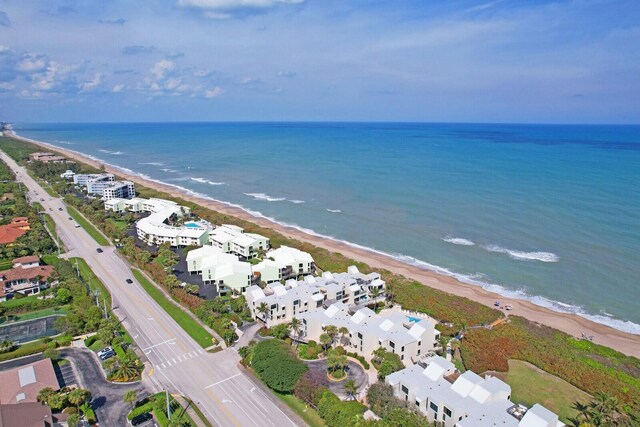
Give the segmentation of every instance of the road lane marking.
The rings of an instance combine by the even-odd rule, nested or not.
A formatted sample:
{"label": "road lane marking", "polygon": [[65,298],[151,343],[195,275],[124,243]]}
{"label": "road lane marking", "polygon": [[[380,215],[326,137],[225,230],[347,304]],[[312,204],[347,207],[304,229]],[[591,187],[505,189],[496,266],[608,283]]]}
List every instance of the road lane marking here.
{"label": "road lane marking", "polygon": [[159,366],[162,366],[160,367],[164,369],[165,367],[165,363],[163,363]]}
{"label": "road lane marking", "polygon": [[174,359],[176,358],[173,358],[171,359],[174,364],[177,364],[176,360]]}
{"label": "road lane marking", "polygon": [[182,361],[181,356],[177,356],[177,358],[181,363]]}
{"label": "road lane marking", "polygon": [[[236,406],[238,408],[244,413],[247,418],[253,422],[256,426],[256,427],[260,427],[261,426],[257,423],[255,421],[244,409],[243,407],[232,401]],[[222,388],[220,390],[224,393],[230,398],[231,398],[230,394]]]}
{"label": "road lane marking", "polygon": [[141,350],[146,352],[146,351],[164,344],[171,343],[169,342],[175,341],[175,338],[170,338],[172,339],[169,339],[151,346],[150,346],[143,349]]}
{"label": "road lane marking", "polygon": [[233,379],[233,378],[241,375],[241,373],[237,373],[237,374],[231,376],[205,387],[205,389],[208,389],[226,381]]}

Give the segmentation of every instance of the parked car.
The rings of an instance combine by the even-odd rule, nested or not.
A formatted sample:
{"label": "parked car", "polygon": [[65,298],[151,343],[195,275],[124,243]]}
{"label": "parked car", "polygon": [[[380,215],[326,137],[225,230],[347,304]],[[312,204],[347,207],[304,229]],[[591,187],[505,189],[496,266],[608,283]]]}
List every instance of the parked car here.
{"label": "parked car", "polygon": [[131,284],[133,283],[132,279],[126,279],[126,283]]}
{"label": "parked car", "polygon": [[59,211],[63,211],[63,210],[60,206],[58,209]]}
{"label": "parked car", "polygon": [[68,217],[68,220],[73,220],[73,218],[72,217]]}
{"label": "parked car", "polygon": [[103,253],[103,250],[100,248],[98,248],[96,249],[97,253]]}
{"label": "parked car", "polygon": [[139,426],[151,420],[153,416],[149,413],[145,413],[135,417],[131,420],[131,425],[134,426]]}
{"label": "parked car", "polygon": [[105,347],[105,348],[97,352],[97,356],[102,360],[106,360],[116,355],[116,354],[112,347]]}

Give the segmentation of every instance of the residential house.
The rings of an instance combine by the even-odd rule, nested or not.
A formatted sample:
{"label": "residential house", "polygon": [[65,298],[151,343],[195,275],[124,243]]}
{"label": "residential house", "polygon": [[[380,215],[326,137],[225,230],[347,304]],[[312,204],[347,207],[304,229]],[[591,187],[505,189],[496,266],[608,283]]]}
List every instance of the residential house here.
{"label": "residential house", "polygon": [[14,217],[9,224],[0,226],[0,244],[4,244],[11,245],[20,237],[27,233],[26,232],[30,230],[30,225],[28,217]]}
{"label": "residential house", "polygon": [[4,271],[0,271],[0,301],[4,301],[9,298],[15,293],[26,295],[36,294],[56,283],[49,280],[54,270],[52,266],[42,266],[38,260],[37,264],[32,257],[22,257],[14,260],[12,269]]}
{"label": "residential house", "polygon": [[263,236],[252,233],[245,233],[243,229],[234,225],[224,224],[219,227],[217,227],[209,232],[209,244],[213,246],[217,247],[226,253],[231,253],[235,254],[243,259],[250,259],[256,257],[261,251],[265,251],[269,249],[270,245],[269,239]]}

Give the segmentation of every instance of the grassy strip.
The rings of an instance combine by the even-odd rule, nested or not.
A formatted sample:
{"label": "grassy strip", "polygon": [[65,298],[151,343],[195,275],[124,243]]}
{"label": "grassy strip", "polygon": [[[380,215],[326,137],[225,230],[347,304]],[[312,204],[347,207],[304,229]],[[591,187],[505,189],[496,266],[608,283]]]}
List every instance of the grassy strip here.
{"label": "grassy strip", "polygon": [[74,266],[77,260],[79,272],[82,277],[92,290],[99,290],[102,298],[106,298],[107,307],[110,309],[112,306],[112,301],[110,293],[104,285],[95,275],[84,259],[77,257],[68,259]]}
{"label": "grassy strip", "polygon": [[46,227],[52,236],[53,239],[55,244],[60,246],[60,250],[61,252],[65,252],[66,250],[63,243],[62,242],[59,238],[57,233],[56,228],[55,222],[49,214],[42,214],[42,217],[43,215],[45,221]]}
{"label": "grassy strip", "polygon": [[[43,340],[39,340],[31,342],[22,345],[17,349],[11,352],[4,353],[0,354],[0,362],[1,362],[17,358],[42,352],[48,348],[50,348],[48,344],[43,342]],[[57,342],[60,346],[68,345],[71,341],[71,336],[61,336],[53,339],[53,341]]]}
{"label": "grassy strip", "polygon": [[102,246],[109,246],[110,243],[105,236],[101,233],[86,219],[74,208],[71,206],[67,205],[67,209],[71,217],[90,234],[97,243]]}
{"label": "grassy strip", "polygon": [[275,395],[306,422],[310,427],[325,427],[326,425],[323,420],[313,408],[309,407],[301,400],[295,396],[290,394],[282,394],[275,391],[272,391]]}
{"label": "grassy strip", "polygon": [[[60,306],[62,307],[47,308],[40,310],[29,312],[22,314],[9,316],[12,323],[21,321],[30,320],[46,317],[54,315],[63,315],[68,313],[67,308],[70,306]],[[8,320],[8,316],[3,316],[5,317],[0,317],[0,324],[4,323]]]}
{"label": "grassy strip", "polygon": [[188,399],[187,398],[190,408],[192,408],[196,414],[203,424],[207,427],[213,427],[213,425],[206,417],[200,409],[192,400]]}
{"label": "grassy strip", "polygon": [[204,348],[211,346],[215,341],[213,337],[203,327],[169,299],[164,293],[155,286],[139,271],[134,268],[133,273],[135,278],[142,286],[145,290],[195,341]]}

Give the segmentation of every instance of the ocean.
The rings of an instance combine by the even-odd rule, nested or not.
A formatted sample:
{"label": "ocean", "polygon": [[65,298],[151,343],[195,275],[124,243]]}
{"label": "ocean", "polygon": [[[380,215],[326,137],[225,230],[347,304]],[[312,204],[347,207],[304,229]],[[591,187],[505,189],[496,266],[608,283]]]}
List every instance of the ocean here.
{"label": "ocean", "polygon": [[640,126],[570,126],[548,125],[365,123],[129,123],[99,124],[17,124],[13,127],[18,134],[79,152],[128,171],[213,199],[242,207],[252,214],[386,254],[415,265],[457,277],[462,280],[511,297],[523,298],[561,312],[571,312],[631,333],[640,335]]}

